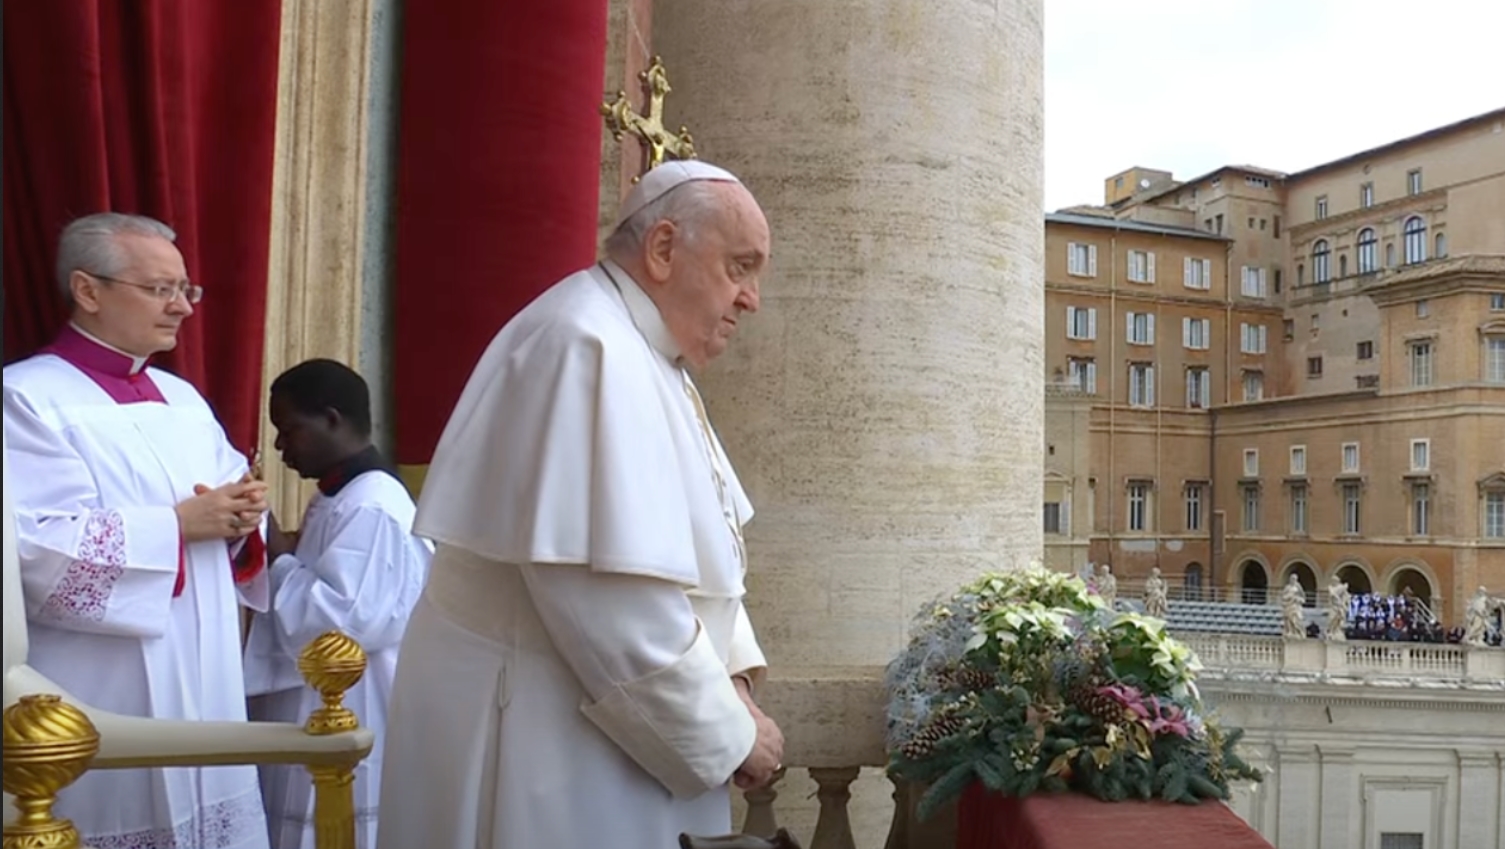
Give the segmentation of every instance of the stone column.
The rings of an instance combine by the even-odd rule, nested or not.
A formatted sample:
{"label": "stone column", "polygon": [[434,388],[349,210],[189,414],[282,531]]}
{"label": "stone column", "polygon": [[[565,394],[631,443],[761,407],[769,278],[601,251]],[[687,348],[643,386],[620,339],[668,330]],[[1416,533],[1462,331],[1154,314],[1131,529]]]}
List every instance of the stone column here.
{"label": "stone column", "polygon": [[876,2],[872,0],[770,0],[754,3],[655,0],[652,43],[672,75],[668,123],[688,125],[702,157],[739,173],[761,201],[773,229],[774,264],[764,282],[762,312],[744,323],[739,340],[700,380],[711,414],[758,514],[748,529],[750,611],[771,663],[782,667],[886,664],[900,647],[918,605],[989,570],[1012,567],[1042,555],[1041,499],[1043,398],[1042,3],[1038,0]]}
{"label": "stone column", "polygon": [[1502,782],[1500,757],[1494,752],[1459,750],[1458,754],[1460,777],[1460,811],[1458,847],[1499,846],[1505,824],[1500,821],[1505,811],[1505,786]]}
{"label": "stone column", "polygon": [[283,370],[309,358],[328,357],[356,367],[360,358],[363,310],[363,250],[367,224],[368,138],[371,130],[370,97],[373,14],[383,0],[285,0],[282,11],[276,146],[265,340],[260,447],[271,505],[285,528],[296,527],[313,486],[282,465],[273,446],[276,433],[265,420],[268,387]]}
{"label": "stone column", "polygon": [[1354,804],[1359,798],[1359,791],[1354,780],[1353,751],[1323,746],[1320,751],[1321,785],[1319,813],[1320,849],[1349,849],[1359,841],[1362,831],[1357,820],[1353,816]]}
{"label": "stone column", "polygon": [[1315,849],[1318,819],[1321,815],[1316,755],[1311,746],[1278,747],[1277,754],[1278,831],[1275,843],[1282,849]]}

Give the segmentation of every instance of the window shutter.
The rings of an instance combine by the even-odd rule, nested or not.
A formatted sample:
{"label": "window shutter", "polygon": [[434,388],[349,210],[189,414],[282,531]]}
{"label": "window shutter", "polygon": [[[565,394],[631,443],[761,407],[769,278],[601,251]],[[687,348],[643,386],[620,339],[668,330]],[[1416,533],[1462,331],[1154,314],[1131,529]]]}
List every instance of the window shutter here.
{"label": "window shutter", "polygon": [[1202,329],[1202,335],[1201,340],[1202,348],[1206,349],[1210,347],[1210,319],[1205,318],[1201,319]]}
{"label": "window shutter", "polygon": [[1077,338],[1075,329],[1076,327],[1075,317],[1077,308],[1072,306],[1066,306],[1067,338]]}
{"label": "window shutter", "polygon": [[1267,280],[1268,272],[1267,268],[1262,267],[1257,270],[1257,293],[1259,297],[1268,297]]}
{"label": "window shutter", "polygon": [[1136,312],[1126,312],[1126,339],[1131,342],[1135,341],[1134,329],[1136,316]]}
{"label": "window shutter", "polygon": [[1193,281],[1193,263],[1196,261],[1192,258],[1188,257],[1184,259],[1183,272],[1183,283],[1186,285],[1192,285]]}
{"label": "window shutter", "polygon": [[1146,266],[1147,282],[1155,283],[1155,256],[1154,252],[1146,252]]}
{"label": "window shutter", "polygon": [[1154,344],[1155,340],[1155,314],[1150,312],[1147,316],[1147,333],[1146,344]]}
{"label": "window shutter", "polygon": [[1267,350],[1267,345],[1268,327],[1264,325],[1258,325],[1258,337],[1259,353],[1264,354]]}
{"label": "window shutter", "polygon": [[1086,271],[1087,275],[1091,277],[1096,277],[1097,273],[1097,249],[1096,245],[1088,245],[1088,267]]}
{"label": "window shutter", "polygon": [[1087,308],[1087,339],[1092,340],[1096,339],[1096,308]]}
{"label": "window shutter", "polygon": [[1085,365],[1087,378],[1086,376],[1087,390],[1089,394],[1096,394],[1096,366],[1095,362],[1089,362]]}
{"label": "window shutter", "polygon": [[1193,348],[1192,323],[1194,319],[1187,317],[1183,317],[1183,345],[1187,348]]}
{"label": "window shutter", "polygon": [[1202,266],[1202,288],[1206,289],[1210,288],[1212,260],[1206,259],[1202,259],[1200,262]]}
{"label": "window shutter", "polygon": [[1146,385],[1145,404],[1148,406],[1155,406],[1155,370],[1153,366],[1146,366]]}
{"label": "window shutter", "polygon": [[1066,535],[1070,535],[1070,516],[1071,498],[1069,490],[1065,498],[1060,502],[1059,513],[1059,533]]}
{"label": "window shutter", "polygon": [[1068,242],[1066,246],[1067,248],[1067,254],[1068,274],[1076,274],[1080,273],[1077,263],[1077,244],[1073,242]]}

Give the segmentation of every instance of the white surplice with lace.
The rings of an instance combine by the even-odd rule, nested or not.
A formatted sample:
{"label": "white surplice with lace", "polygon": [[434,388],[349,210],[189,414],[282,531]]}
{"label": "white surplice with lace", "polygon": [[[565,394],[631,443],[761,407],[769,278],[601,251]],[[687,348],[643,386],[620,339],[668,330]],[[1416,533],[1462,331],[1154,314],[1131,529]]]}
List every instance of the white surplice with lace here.
{"label": "white surplice with lace", "polygon": [[[264,574],[237,586],[226,542],[217,540],[182,545],[183,585],[177,596],[181,543],[174,505],[192,496],[195,483],[215,487],[239,480],[247,471],[246,458],[231,446],[207,403],[190,384],[164,371],[145,369],[167,402],[118,403],[78,367],[56,355],[40,354],[3,370],[7,476],[15,504],[20,564],[28,619],[31,665],[85,704],[121,714],[168,719],[245,721],[239,619],[240,603],[264,607],[267,588]],[[91,849],[266,849],[267,833],[255,766],[90,771],[60,795],[55,813],[73,820]]]}

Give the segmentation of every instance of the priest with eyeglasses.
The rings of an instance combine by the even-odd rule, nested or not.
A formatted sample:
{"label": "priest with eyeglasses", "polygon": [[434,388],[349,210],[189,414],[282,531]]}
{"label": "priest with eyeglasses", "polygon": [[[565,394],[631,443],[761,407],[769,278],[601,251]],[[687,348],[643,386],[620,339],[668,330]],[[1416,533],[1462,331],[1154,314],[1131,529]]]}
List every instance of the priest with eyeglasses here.
{"label": "priest with eyeglasses", "polygon": [[[74,221],[63,230],[58,251],[58,284],[71,309],[70,320],[50,347],[4,369],[4,426],[7,500],[14,503],[19,561],[30,642],[28,663],[87,706],[122,714],[163,719],[245,721],[239,608],[265,609],[264,484],[250,479],[246,458],[233,448],[205,399],[188,382],[148,364],[153,355],[171,350],[204,291],[189,281],[170,226],[142,216],[100,212]],[[85,845],[265,849],[268,839],[256,768],[90,770],[60,797],[55,811],[78,826]]]}

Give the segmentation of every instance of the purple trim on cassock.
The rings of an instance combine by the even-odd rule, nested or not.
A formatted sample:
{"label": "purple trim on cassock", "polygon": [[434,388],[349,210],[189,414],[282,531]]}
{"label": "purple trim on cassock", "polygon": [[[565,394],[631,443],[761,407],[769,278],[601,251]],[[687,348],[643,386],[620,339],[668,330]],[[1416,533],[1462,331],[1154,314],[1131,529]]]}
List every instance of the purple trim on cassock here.
{"label": "purple trim on cassock", "polygon": [[117,403],[123,404],[147,402],[166,403],[166,399],[145,369],[144,361],[138,366],[137,361],[126,355],[110,349],[87,337],[71,325],[65,325],[55,341],[41,351],[60,357],[86,374]]}

